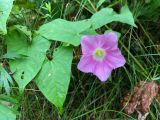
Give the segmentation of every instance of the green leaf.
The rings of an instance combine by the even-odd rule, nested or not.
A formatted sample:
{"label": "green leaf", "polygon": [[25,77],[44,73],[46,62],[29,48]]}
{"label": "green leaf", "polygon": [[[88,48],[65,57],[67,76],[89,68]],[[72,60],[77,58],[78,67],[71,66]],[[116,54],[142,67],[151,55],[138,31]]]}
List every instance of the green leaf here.
{"label": "green leaf", "polygon": [[72,48],[70,47],[60,47],[54,52],[53,59],[54,60],[50,61],[46,60],[40,72],[36,78],[35,79],[36,83],[38,87],[47,99],[52,103],[62,112],[62,107],[66,97],[70,80],[71,69],[72,57]]}
{"label": "green leaf", "polygon": [[98,12],[94,14],[93,15],[91,18],[92,23],[93,27],[94,28],[96,29],[101,27],[106,24],[110,23],[114,21],[125,23],[133,26],[136,27],[135,22],[134,24],[134,19],[131,12],[130,11],[127,5],[125,5],[125,6],[121,8],[120,14],[118,14],[114,11],[113,10],[112,8],[104,8]]}
{"label": "green leaf", "polygon": [[91,27],[91,24],[89,20],[85,20],[74,22],[68,21],[61,19],[58,19],[54,20],[48,23],[41,26],[38,32],[41,35],[46,38],[50,40],[54,40],[64,42],[77,46],[80,44],[80,39],[82,35],[81,33],[84,31],[85,31]]}
{"label": "green leaf", "polygon": [[118,14],[115,12],[114,12],[112,8],[105,8],[94,14],[90,19],[79,21],[74,22],[68,21],[61,19],[57,19],[50,22],[46,24],[42,25],[38,31],[39,34],[44,37],[50,40],[60,41],[63,42],[71,44],[75,46],[78,46],[80,43],[80,39],[84,34],[89,33],[93,33],[94,30],[101,27],[106,24],[114,21],[118,21],[124,23],[126,23],[133,26],[136,26],[134,22],[134,20],[132,14],[129,9],[127,5],[123,6],[125,7],[122,7],[120,14]]}
{"label": "green leaf", "polygon": [[9,83],[13,84],[12,78],[11,77],[8,73],[4,68],[1,63],[0,66],[0,88],[1,90],[3,86],[4,88],[8,95],[9,93],[10,95],[10,84]]}
{"label": "green leaf", "polygon": [[7,32],[6,27],[6,23],[12,8],[13,4],[13,0],[0,0],[0,34],[6,34]]}
{"label": "green leaf", "polygon": [[8,107],[0,104],[0,120],[16,120],[16,114]]}
{"label": "green leaf", "polygon": [[50,45],[50,42],[44,38],[40,36],[36,36],[35,39],[34,37],[31,44],[28,43],[26,39],[27,39],[25,35],[20,33],[16,31],[13,31],[8,34],[6,38],[7,48],[7,52],[9,53],[13,53],[27,56],[28,57],[19,58],[14,60],[10,60],[9,62],[11,70],[14,73],[13,76],[16,82],[18,83],[19,87],[20,90],[23,91],[25,87],[36,75],[39,71],[43,63],[46,56],[46,52]]}

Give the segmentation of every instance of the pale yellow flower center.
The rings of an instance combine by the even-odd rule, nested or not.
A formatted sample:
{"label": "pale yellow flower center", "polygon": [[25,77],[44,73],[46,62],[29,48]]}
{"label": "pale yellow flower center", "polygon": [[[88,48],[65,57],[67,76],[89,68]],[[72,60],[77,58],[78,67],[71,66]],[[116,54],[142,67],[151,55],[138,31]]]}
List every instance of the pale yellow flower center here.
{"label": "pale yellow flower center", "polygon": [[94,59],[100,61],[104,59],[102,58],[104,58],[106,54],[105,50],[102,49],[102,48],[98,48],[94,50],[96,51],[93,52],[93,55]]}

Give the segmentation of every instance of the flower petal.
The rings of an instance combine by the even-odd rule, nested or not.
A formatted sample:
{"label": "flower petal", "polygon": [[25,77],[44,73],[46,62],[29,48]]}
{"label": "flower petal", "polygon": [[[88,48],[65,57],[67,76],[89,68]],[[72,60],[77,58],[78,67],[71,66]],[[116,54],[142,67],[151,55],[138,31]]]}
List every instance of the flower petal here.
{"label": "flower petal", "polygon": [[103,63],[103,62],[99,63],[98,63],[94,69],[93,74],[97,76],[101,81],[106,81],[109,77],[112,71],[112,70],[108,65]]}
{"label": "flower petal", "polygon": [[109,48],[107,47],[112,48],[117,48],[118,46],[118,38],[116,34],[117,33],[111,32],[104,34],[104,39],[103,40],[105,44],[104,43],[103,48]]}
{"label": "flower petal", "polygon": [[79,64],[78,62],[78,68],[80,71],[88,73],[93,71],[96,65],[96,61],[94,61],[92,56],[88,56],[84,55],[81,57]]}
{"label": "flower petal", "polygon": [[85,54],[90,54],[90,56],[93,52],[96,47],[97,49],[96,37],[92,35],[85,35],[87,36],[83,36],[81,39],[81,43],[82,53]]}
{"label": "flower petal", "polygon": [[125,58],[124,57],[121,53],[121,52],[117,47],[117,49],[110,51],[109,50],[105,59],[107,60],[105,60],[107,65],[107,63],[114,69],[124,66],[124,65],[126,62]]}

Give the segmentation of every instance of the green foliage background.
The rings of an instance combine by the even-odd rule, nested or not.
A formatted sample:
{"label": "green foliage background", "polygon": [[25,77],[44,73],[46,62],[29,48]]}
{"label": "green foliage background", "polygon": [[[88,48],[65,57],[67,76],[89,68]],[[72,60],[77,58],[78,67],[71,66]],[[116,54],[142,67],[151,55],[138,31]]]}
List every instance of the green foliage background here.
{"label": "green foliage background", "polygon": [[[137,119],[136,115],[132,115],[130,116],[124,113],[120,103],[124,96],[129,91],[131,91],[136,83],[141,80],[147,80],[145,81],[156,80],[158,83],[160,79],[159,46],[160,42],[158,40],[159,32],[154,32],[159,30],[158,26],[159,20],[159,7],[160,5],[158,0],[131,1],[119,0],[92,0],[94,1],[88,0],[40,0],[36,1],[32,0],[8,0],[4,1],[0,0],[0,14],[0,29],[1,33],[0,40],[0,59],[2,62],[0,68],[0,85],[1,89],[0,102],[0,119],[9,119],[14,120],[16,117],[20,119],[32,120],[42,119],[46,120],[51,119],[104,119],[108,118],[131,119]],[[79,47],[81,36],[88,34],[103,33],[107,30],[112,30],[120,32],[121,36],[119,40],[119,46],[128,62],[124,67],[113,72],[111,77],[106,83],[102,83],[90,74],[81,73],[77,70],[76,66],[81,54]],[[152,105],[148,119],[159,119],[159,103],[155,100]],[[14,4],[12,8],[12,3]]]}

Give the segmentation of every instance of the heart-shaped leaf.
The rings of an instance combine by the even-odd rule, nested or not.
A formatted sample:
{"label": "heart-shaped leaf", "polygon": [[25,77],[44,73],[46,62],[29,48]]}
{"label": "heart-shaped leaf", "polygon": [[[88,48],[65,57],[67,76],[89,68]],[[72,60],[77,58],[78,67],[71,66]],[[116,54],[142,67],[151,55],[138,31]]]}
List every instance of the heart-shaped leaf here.
{"label": "heart-shaped leaf", "polygon": [[27,56],[28,57],[17,58],[13,60],[10,60],[9,62],[11,70],[14,74],[13,75],[14,78],[18,84],[21,91],[23,91],[25,87],[36,75],[39,71],[46,56],[46,52],[50,45],[50,42],[44,38],[40,36],[35,36],[37,37],[33,38],[32,43],[29,43],[28,44],[26,35],[23,34],[17,31],[13,31],[9,33],[6,38],[7,48],[7,52],[9,53],[13,53]]}
{"label": "heart-shaped leaf", "polygon": [[129,9],[127,5],[126,5],[122,7],[120,13],[121,14],[119,14],[112,10],[114,9],[110,8],[104,8],[102,9],[98,12],[94,14],[93,15],[91,18],[92,23],[93,27],[94,28],[96,29],[101,27],[106,24],[110,23],[114,21],[125,23],[133,26],[136,27],[136,25],[135,25],[133,16]]}
{"label": "heart-shaped leaf", "polygon": [[47,99],[52,103],[58,108],[60,112],[62,111],[62,107],[66,97],[70,80],[71,71],[72,55],[72,48],[70,47],[59,47],[54,53],[52,61],[47,60],[45,61],[41,70],[37,77],[36,76],[35,81],[38,87]]}
{"label": "heart-shaped leaf", "polygon": [[50,40],[53,40],[65,42],[76,46],[80,44],[80,39],[82,35],[81,33],[85,31],[91,27],[91,24],[89,20],[85,20],[74,22],[68,21],[61,19],[57,19],[55,20],[54,20],[48,23],[41,26],[38,32],[41,35],[46,38]]}

